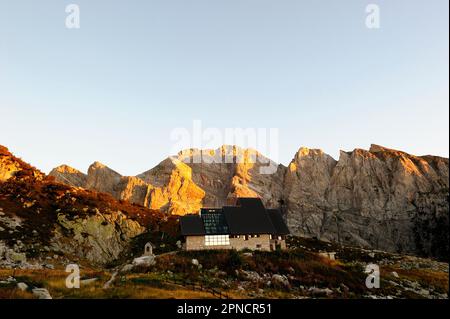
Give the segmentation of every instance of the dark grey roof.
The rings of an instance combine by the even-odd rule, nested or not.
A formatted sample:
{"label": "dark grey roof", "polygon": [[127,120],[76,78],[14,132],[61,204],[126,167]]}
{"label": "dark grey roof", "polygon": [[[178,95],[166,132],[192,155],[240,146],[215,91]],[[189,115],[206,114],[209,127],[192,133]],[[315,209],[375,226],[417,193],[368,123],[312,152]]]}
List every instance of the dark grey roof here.
{"label": "dark grey roof", "polygon": [[252,234],[264,234],[285,235],[290,233],[278,209],[266,209],[260,198],[239,198],[237,201],[237,206],[226,206],[221,209],[202,209],[200,215],[188,215],[181,217],[180,222],[182,235],[229,234],[233,235]]}
{"label": "dark grey roof", "polygon": [[205,231],[202,219],[201,220],[200,215],[186,215],[180,218],[180,222],[181,234],[184,235],[204,235]]}
{"label": "dark grey roof", "polygon": [[275,230],[264,208],[265,207],[260,208],[256,206],[251,206],[249,207],[224,207],[223,210],[230,229],[230,234],[236,235],[243,234],[273,234]]}
{"label": "dark grey roof", "polygon": [[255,209],[264,210],[265,208],[260,198],[238,198],[236,202],[237,206]]}
{"label": "dark grey roof", "polygon": [[273,226],[275,227],[276,235],[288,235],[290,232],[285,222],[284,221],[280,212],[278,209],[267,209],[267,212]]}

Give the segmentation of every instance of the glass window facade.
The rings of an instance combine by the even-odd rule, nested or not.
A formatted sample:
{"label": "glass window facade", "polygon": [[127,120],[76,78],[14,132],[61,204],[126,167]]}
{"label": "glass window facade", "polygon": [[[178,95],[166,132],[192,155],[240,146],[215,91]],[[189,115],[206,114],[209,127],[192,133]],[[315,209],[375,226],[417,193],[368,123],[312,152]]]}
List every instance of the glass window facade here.
{"label": "glass window facade", "polygon": [[225,234],[229,232],[228,226],[225,220],[225,216],[221,213],[202,213],[201,216],[204,226],[206,234]]}
{"label": "glass window facade", "polygon": [[208,246],[209,246],[230,245],[229,236],[227,235],[206,235],[205,238],[205,245]]}

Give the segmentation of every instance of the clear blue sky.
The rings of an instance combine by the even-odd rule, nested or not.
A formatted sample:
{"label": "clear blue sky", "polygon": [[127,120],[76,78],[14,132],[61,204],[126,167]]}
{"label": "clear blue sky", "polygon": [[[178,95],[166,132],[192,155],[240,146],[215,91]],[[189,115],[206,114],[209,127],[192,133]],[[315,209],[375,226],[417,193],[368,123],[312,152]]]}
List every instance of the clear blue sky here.
{"label": "clear blue sky", "polygon": [[[205,127],[274,127],[280,130],[280,162],[287,164],[300,146],[320,148],[337,159],[340,149],[368,148],[372,142],[416,154],[433,154],[448,157],[449,151],[449,15],[448,0],[343,1],[257,0],[160,0],[156,1],[48,0],[0,0],[0,143],[27,161],[47,172],[54,166],[65,163],[85,171],[90,163],[97,160],[124,174],[134,175],[152,167],[169,154],[171,148],[170,133],[174,127],[191,128],[193,119],[202,120]],[[81,29],[65,29],[65,6],[71,3],[79,4],[81,11]],[[381,10],[381,29],[368,29],[365,25],[367,3],[377,3]]]}

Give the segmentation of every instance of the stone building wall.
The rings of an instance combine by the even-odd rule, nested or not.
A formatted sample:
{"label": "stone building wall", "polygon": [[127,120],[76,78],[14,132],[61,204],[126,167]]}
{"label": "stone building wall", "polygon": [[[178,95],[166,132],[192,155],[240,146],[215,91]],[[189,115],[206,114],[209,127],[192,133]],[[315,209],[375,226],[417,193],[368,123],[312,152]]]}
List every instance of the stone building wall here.
{"label": "stone building wall", "polygon": [[205,245],[205,236],[186,236],[186,250],[192,250],[215,249],[232,249],[241,250],[243,249],[260,250],[268,251],[277,249],[275,243],[279,243],[281,245],[281,249],[286,249],[285,240],[271,240],[268,234],[260,235],[258,237],[254,237],[248,236],[247,239],[244,235],[240,235],[239,238],[235,237],[235,238],[230,237],[230,245],[226,245],[208,246]]}
{"label": "stone building wall", "polygon": [[247,249],[246,248],[254,250],[264,250],[269,251],[270,249],[270,235],[261,235],[258,237],[254,237],[250,238],[250,236],[246,241],[244,235],[240,235],[239,238],[230,238],[230,243],[232,247],[233,248],[237,250]]}

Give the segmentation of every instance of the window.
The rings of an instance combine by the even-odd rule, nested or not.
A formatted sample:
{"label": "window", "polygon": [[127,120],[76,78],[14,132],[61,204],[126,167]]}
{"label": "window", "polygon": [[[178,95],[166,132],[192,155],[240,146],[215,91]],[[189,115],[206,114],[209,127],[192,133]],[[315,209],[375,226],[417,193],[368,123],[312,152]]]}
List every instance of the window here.
{"label": "window", "polygon": [[202,212],[201,217],[202,218],[206,234],[228,233],[228,226],[226,222],[224,214],[220,213],[206,213]]}
{"label": "window", "polygon": [[229,236],[227,235],[206,235],[205,238],[205,245],[208,246],[209,246],[230,245]]}
{"label": "window", "polygon": [[244,237],[244,241],[245,239],[247,241],[249,238],[248,234],[247,236],[246,234]]}
{"label": "window", "polygon": [[256,246],[257,249],[260,249],[261,247],[260,243],[259,245],[258,243]]}

